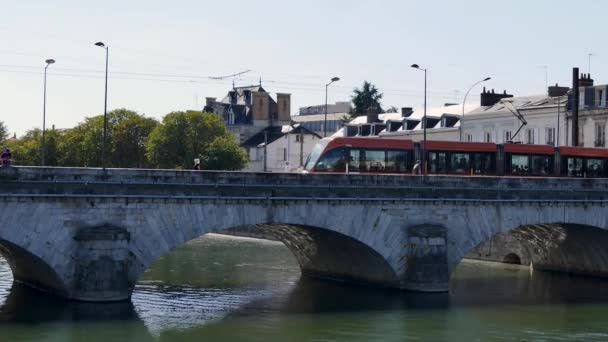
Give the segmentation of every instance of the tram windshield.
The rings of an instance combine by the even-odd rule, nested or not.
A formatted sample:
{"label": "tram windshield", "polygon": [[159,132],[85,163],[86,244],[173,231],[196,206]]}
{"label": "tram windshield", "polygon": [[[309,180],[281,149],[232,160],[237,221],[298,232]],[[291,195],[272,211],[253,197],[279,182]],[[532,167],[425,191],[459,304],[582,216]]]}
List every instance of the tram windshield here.
{"label": "tram windshield", "polygon": [[315,146],[308,157],[307,160],[305,164],[305,169],[309,171],[312,170],[321,155],[321,154],[325,149],[328,144],[331,140],[332,139],[321,139]]}

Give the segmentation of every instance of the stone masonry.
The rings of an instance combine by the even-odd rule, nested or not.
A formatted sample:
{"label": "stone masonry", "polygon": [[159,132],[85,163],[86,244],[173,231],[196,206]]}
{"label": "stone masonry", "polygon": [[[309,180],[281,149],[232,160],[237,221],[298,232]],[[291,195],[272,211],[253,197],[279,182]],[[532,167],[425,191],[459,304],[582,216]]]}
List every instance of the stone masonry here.
{"label": "stone masonry", "polygon": [[0,252],[11,265],[16,281],[65,298],[88,301],[115,301],[128,299],[137,281],[151,264],[174,248],[202,235],[245,227],[284,242],[296,257],[305,275],[405,290],[428,291],[448,291],[451,274],[462,258],[481,244],[500,234],[510,233],[524,243],[534,266],[543,269],[603,276],[608,275],[608,235],[605,231],[608,227],[608,180],[470,177],[282,174],[156,170],[133,170],[57,168],[0,168]]}

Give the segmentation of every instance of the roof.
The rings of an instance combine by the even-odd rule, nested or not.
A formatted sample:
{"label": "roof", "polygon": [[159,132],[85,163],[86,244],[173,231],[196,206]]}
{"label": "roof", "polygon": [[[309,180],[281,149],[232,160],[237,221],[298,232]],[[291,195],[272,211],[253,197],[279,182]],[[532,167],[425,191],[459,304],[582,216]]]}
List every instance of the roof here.
{"label": "roof", "polygon": [[[263,87],[259,85],[254,85],[252,86],[234,87],[233,90],[229,91],[227,95],[220,101],[220,103],[231,104],[230,95],[234,92],[236,96],[236,100],[235,104],[240,105],[250,105],[251,101],[247,94],[250,94],[254,92],[260,92],[267,93]],[[271,104],[276,104],[276,101],[268,94],[269,99]]]}
{"label": "roof", "polygon": [[273,126],[267,127],[254,135],[243,143],[241,147],[255,147],[264,146],[265,143],[269,144],[288,134],[308,134],[316,136],[318,138],[322,138],[319,135],[307,129],[303,126],[299,124],[291,125]]}
{"label": "roof", "polygon": [[[538,95],[534,96],[523,96],[504,99],[505,102],[513,102],[514,107],[520,110],[530,110],[557,106],[558,104],[565,105],[567,102],[567,96],[555,97],[551,97],[547,95]],[[499,102],[491,106],[480,106],[473,110],[466,113],[466,115],[482,115],[485,113],[491,113],[504,112],[509,113],[509,111],[500,100]]]}
{"label": "roof", "polygon": [[[296,122],[306,122],[325,121],[325,114],[313,114],[311,115],[297,115],[291,116],[291,119]],[[345,116],[350,119],[350,113],[327,113],[327,120],[332,121],[340,121]]]}

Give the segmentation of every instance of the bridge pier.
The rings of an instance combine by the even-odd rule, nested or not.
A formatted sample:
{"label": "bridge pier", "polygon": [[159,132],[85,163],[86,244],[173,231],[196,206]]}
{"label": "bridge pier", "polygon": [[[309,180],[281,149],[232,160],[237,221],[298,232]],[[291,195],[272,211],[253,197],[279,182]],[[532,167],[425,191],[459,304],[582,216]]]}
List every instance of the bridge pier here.
{"label": "bridge pier", "polygon": [[134,282],[129,280],[129,249],[130,233],[125,229],[106,224],[98,227],[80,229],[74,238],[77,242],[77,257],[75,261],[75,277],[71,298],[82,301],[115,301],[126,300],[130,298]]}
{"label": "bridge pier", "polygon": [[436,225],[421,225],[408,228],[408,242],[407,265],[404,288],[405,290],[425,292],[447,292],[449,288],[449,274],[447,260],[447,247],[446,230],[444,227]]}

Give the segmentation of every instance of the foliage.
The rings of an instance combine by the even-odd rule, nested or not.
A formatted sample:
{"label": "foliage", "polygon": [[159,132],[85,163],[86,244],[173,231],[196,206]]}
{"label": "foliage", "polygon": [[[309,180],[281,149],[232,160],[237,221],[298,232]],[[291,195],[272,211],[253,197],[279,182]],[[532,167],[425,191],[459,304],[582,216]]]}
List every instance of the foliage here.
{"label": "foliage", "polygon": [[248,155],[244,149],[240,147],[232,135],[226,135],[217,138],[211,143],[203,156],[202,164],[204,169],[215,170],[239,170],[244,168],[248,162]]}
{"label": "foliage", "polygon": [[351,98],[354,106],[351,116],[355,117],[357,116],[366,115],[370,112],[375,113],[382,113],[383,111],[380,102],[383,96],[383,94],[379,92],[377,88],[368,81],[364,81],[361,89],[354,89],[354,94]]}
{"label": "foliage", "polygon": [[8,130],[4,123],[1,120],[0,123],[0,143],[4,142],[8,137]]}
{"label": "foliage", "polygon": [[[213,169],[241,169],[246,163],[240,162],[242,153],[239,147],[234,150],[234,146],[238,146],[231,133],[227,131],[221,118],[215,114],[196,111],[188,111],[186,112],[173,112],[166,115],[161,124],[154,129],[150,136],[147,147],[147,157],[153,166],[163,168],[191,168],[194,158],[199,158],[203,160],[202,167],[206,169],[210,168],[204,161],[211,163]],[[218,138],[223,138],[218,143],[213,144]],[[216,158],[225,158],[226,162],[220,161]],[[212,155],[206,155],[211,151]]]}
{"label": "foliage", "polygon": [[395,106],[391,106],[384,112],[387,113],[399,113],[399,109]]}
{"label": "foliage", "polygon": [[[126,109],[118,109],[107,113],[107,166],[125,168],[144,167],[148,166],[145,155],[148,136],[159,123],[155,120]],[[82,166],[86,167],[101,166],[103,139],[103,114],[97,116],[86,118],[84,122],[66,132],[59,147],[61,157],[60,162],[62,166]]]}

